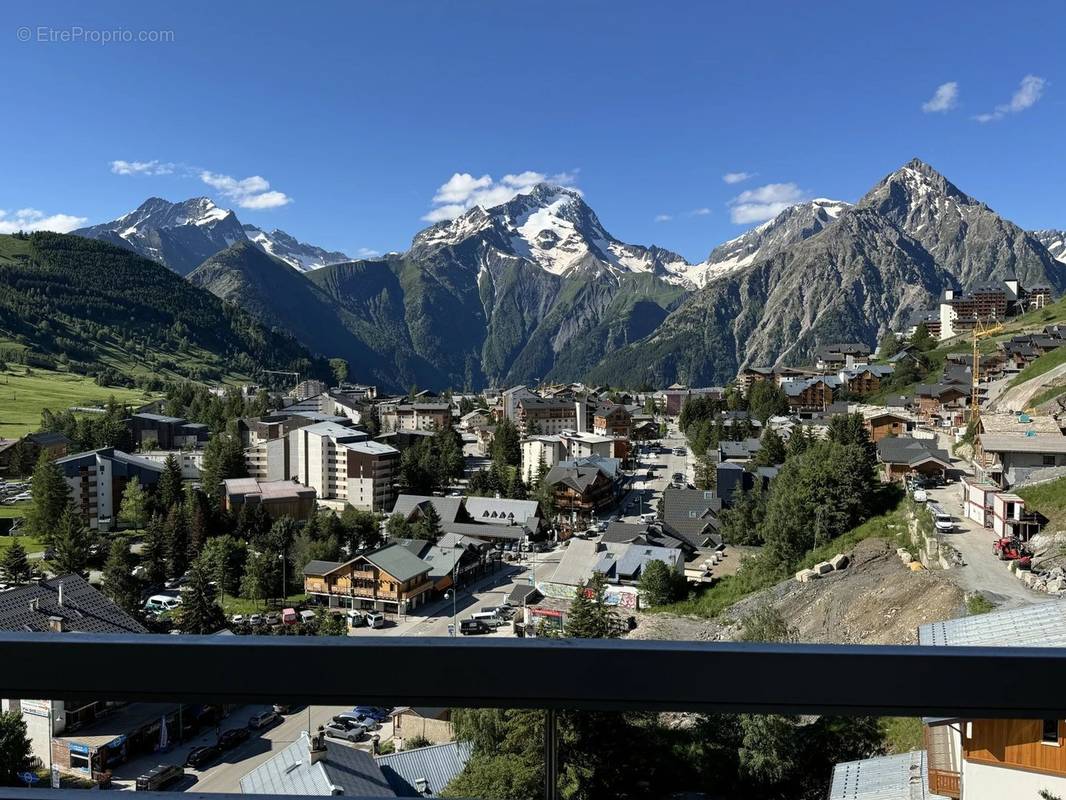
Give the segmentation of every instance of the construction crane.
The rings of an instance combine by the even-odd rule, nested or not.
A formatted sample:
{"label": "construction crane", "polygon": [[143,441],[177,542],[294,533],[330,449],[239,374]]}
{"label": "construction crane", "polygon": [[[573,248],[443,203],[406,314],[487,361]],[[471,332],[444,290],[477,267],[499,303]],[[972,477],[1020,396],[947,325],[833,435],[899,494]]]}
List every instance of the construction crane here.
{"label": "construction crane", "polygon": [[975,321],[972,331],[972,385],[970,409],[970,423],[975,433],[980,414],[979,405],[980,355],[979,342],[983,339],[1004,331],[1004,326],[993,318],[990,323],[984,323],[979,320]]}

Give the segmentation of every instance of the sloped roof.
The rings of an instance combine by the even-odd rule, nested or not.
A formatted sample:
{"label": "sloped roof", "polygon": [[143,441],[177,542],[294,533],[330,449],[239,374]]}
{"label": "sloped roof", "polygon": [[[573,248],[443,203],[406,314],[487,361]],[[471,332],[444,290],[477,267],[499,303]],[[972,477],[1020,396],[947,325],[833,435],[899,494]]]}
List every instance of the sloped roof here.
{"label": "sloped roof", "polygon": [[936,447],[935,440],[919,439],[908,437],[886,437],[877,442],[877,449],[879,460],[884,463],[891,464],[904,464],[912,466],[931,460],[936,460],[946,467],[950,467],[950,457],[947,451]]}
{"label": "sloped roof", "polygon": [[583,493],[595,482],[597,477],[603,473],[599,467],[587,465],[575,466],[564,466],[560,464],[553,467],[546,475],[544,479],[548,485],[563,483],[577,491]]}
{"label": "sloped roof", "polygon": [[[145,627],[112,601],[75,574],[67,574],[0,593],[0,630],[26,632],[45,632],[50,630],[49,617],[62,617],[64,632],[100,633],[111,634],[149,633]],[[60,585],[63,592],[63,605],[59,604]]]}
{"label": "sloped roof", "polygon": [[925,751],[914,751],[895,755],[884,756],[837,764],[834,768],[829,800],[948,800],[944,796],[928,793],[928,765]]}
{"label": "sloped roof", "polygon": [[341,566],[345,562],[340,562],[320,560],[311,560],[303,567],[303,574],[306,576],[321,576],[331,572]]}
{"label": "sloped roof", "polygon": [[1056,600],[1017,608],[926,624],[919,627],[919,644],[935,646],[992,646],[1015,647],[1066,647],[1066,601]]}
{"label": "sloped roof", "polygon": [[983,450],[987,452],[1005,452],[1050,453],[1059,454],[1066,453],[1066,436],[1059,434],[1035,433],[1031,435],[989,434],[980,434],[979,439]]}
{"label": "sloped roof", "polygon": [[512,519],[516,521],[523,521],[528,518],[539,515],[539,502],[535,500],[521,500],[487,497],[480,497],[470,496],[465,499],[465,508],[470,517],[476,521],[492,522],[502,519]]}
{"label": "sloped roof", "polygon": [[[400,797],[413,797],[436,796],[464,769],[472,753],[472,745],[467,742],[450,742],[441,744],[401,751],[376,758],[377,764],[394,793]],[[420,780],[425,780],[425,794],[418,789]]]}
{"label": "sloped roof", "polygon": [[242,793],[264,795],[293,795],[316,796],[339,794],[349,797],[391,797],[397,795],[374,759],[365,751],[325,739],[326,755],[314,764],[310,764],[308,734],[301,730],[299,738],[270,759],[249,772],[239,780]]}
{"label": "sloped roof", "polygon": [[393,544],[360,556],[400,581],[405,581],[429,571],[429,565],[421,559],[415,556],[408,550],[399,545]]}
{"label": "sloped roof", "polygon": [[417,509],[427,503],[432,505],[443,523],[455,522],[461,515],[464,497],[443,497],[400,494],[397,498],[391,513],[401,513],[407,518]]}

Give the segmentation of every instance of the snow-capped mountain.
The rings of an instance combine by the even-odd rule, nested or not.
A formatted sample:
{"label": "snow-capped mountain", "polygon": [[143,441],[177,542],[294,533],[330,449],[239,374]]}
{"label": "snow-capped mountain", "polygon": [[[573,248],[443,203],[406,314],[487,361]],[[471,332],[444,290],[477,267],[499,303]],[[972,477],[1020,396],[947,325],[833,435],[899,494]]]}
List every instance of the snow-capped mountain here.
{"label": "snow-capped mountain", "polygon": [[836,219],[851,204],[841,201],[820,198],[789,207],[772,219],[717,247],[710,253],[706,261],[692,268],[688,275],[698,287],[702,287],[709,281],[743,268],[759,260],[771,257],[785,248],[817,233]]}
{"label": "snow-capped mountain", "polygon": [[607,232],[579,192],[572,189],[542,183],[500,205],[487,209],[477,206],[453,220],[438,223],[415,235],[411,253],[427,253],[442,247],[454,247],[475,237],[500,252],[531,261],[553,275],[565,275],[582,270],[604,270],[611,273],[651,273],[670,283],[693,289],[695,285],[688,275],[696,267],[674,252],[655,246],[648,247],[624,243]]}
{"label": "snow-capped mountain", "polygon": [[218,207],[207,197],[194,198],[177,203],[154,197],[148,199],[134,210],[113,221],[72,231],[76,235],[104,240],[133,250],[139,254],[164,264],[184,276],[207,258],[245,237],[241,224],[232,211]]}
{"label": "snow-capped mountain", "polygon": [[278,229],[267,232],[253,225],[246,224],[242,226],[248,238],[266,252],[286,262],[301,272],[317,269],[327,265],[354,260],[341,251],[327,251],[322,248],[299,241],[285,232]]}
{"label": "snow-capped mountain", "polygon": [[1066,264],[1066,231],[1051,229],[1035,231],[1031,234],[1059,261]]}
{"label": "snow-capped mountain", "polygon": [[136,209],[116,220],[72,231],[76,235],[103,240],[131,249],[139,254],[168,266],[179,274],[186,275],[207,259],[238,242],[249,239],[264,250],[301,271],[306,271],[330,264],[351,260],[347,255],[300,242],[285,232],[276,229],[268,233],[253,225],[242,225],[232,210],[222,208],[206,197],[193,198],[177,203],[154,197],[148,199]]}

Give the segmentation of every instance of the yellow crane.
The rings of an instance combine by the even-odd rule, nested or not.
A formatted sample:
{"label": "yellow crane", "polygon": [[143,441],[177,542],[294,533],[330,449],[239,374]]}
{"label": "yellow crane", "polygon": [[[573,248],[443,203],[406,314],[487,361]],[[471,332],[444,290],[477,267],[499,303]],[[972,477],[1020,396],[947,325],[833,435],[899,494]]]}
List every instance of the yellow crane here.
{"label": "yellow crane", "polygon": [[979,341],[1004,331],[1004,326],[993,318],[990,322],[986,323],[976,319],[972,332],[972,385],[970,411],[970,422],[975,433],[979,419],[979,391],[980,369],[980,356]]}

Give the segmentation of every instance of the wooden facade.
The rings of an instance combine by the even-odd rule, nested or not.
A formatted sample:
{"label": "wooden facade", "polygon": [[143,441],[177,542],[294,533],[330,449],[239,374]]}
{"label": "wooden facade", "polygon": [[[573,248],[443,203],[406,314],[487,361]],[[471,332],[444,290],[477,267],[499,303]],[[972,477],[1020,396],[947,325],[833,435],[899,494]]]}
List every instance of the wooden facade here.
{"label": "wooden facade", "polygon": [[413,608],[421,604],[433,585],[429,578],[430,566],[426,564],[426,571],[407,580],[402,581],[375,565],[364,556],[360,556],[322,575],[305,575],[305,594],[324,596],[329,599],[329,605],[358,608],[386,607],[397,608],[402,603],[408,608]]}
{"label": "wooden facade", "polygon": [[876,444],[880,440],[889,436],[906,436],[910,429],[909,419],[905,416],[887,412],[866,419],[865,423],[872,442]]}
{"label": "wooden facade", "polygon": [[993,766],[1020,769],[1066,778],[1066,751],[1063,720],[1046,721],[1049,728],[1054,728],[1054,741],[1043,741],[1045,720],[997,720],[975,720],[963,726],[964,736],[962,742],[964,759],[969,762]]}

